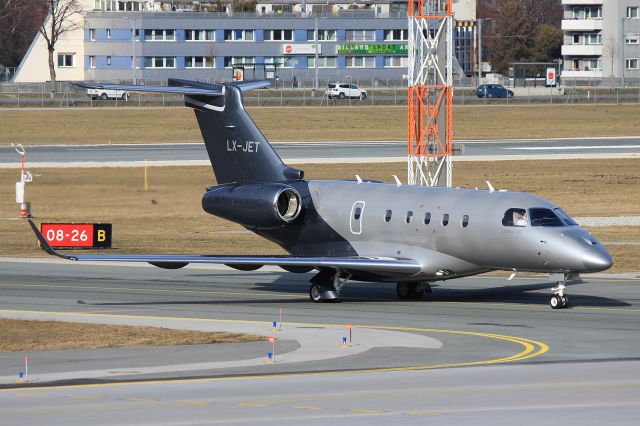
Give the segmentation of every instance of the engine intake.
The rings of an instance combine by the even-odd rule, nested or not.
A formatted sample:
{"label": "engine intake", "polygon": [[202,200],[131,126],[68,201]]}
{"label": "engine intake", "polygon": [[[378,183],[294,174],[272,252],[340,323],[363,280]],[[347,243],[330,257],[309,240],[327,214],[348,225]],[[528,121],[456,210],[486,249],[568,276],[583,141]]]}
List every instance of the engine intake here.
{"label": "engine intake", "polygon": [[264,184],[253,184],[236,186],[232,185],[224,185],[212,188],[204,195],[202,200],[203,208],[206,212],[235,222],[247,227],[267,229],[284,226],[294,221],[299,217],[302,207],[300,194],[292,187],[285,184],[268,183]]}

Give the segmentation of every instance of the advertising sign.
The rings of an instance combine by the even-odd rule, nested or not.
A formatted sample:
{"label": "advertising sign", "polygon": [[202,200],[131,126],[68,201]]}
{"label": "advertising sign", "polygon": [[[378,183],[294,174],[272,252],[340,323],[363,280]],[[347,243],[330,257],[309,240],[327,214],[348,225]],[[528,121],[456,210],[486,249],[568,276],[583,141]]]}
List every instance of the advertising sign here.
{"label": "advertising sign", "polygon": [[408,55],[408,44],[338,44],[338,55],[364,55],[368,54],[375,55],[373,54],[396,55]]}
{"label": "advertising sign", "polygon": [[557,83],[557,78],[556,71],[555,67],[547,67],[546,70],[546,86],[551,87],[555,87]]}
{"label": "advertising sign", "polygon": [[[287,55],[303,54],[307,55],[311,54],[315,54],[316,48],[316,44],[282,44],[282,54]],[[322,45],[318,45],[318,54],[321,54],[322,50]]]}

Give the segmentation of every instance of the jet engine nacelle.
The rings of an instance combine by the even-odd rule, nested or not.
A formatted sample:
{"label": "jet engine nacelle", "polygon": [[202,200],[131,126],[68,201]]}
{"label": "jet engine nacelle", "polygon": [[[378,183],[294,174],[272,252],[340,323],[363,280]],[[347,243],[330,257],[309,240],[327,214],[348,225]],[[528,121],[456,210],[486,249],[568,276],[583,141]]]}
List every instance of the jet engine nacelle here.
{"label": "jet engine nacelle", "polygon": [[275,183],[266,183],[262,184],[252,184],[236,186],[232,185],[225,185],[212,188],[203,196],[202,205],[206,212],[232,221],[247,227],[267,229],[280,227],[292,222],[298,217],[301,211],[301,198],[299,193],[290,185]]}

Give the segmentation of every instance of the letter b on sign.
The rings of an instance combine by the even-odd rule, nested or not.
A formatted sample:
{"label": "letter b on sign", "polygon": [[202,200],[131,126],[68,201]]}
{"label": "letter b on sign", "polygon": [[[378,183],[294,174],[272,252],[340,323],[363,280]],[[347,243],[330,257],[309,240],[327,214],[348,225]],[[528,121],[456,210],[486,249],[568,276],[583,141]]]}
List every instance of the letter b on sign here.
{"label": "letter b on sign", "polygon": [[94,224],[94,236],[93,234],[94,247],[105,248],[110,248],[112,240],[112,224]]}

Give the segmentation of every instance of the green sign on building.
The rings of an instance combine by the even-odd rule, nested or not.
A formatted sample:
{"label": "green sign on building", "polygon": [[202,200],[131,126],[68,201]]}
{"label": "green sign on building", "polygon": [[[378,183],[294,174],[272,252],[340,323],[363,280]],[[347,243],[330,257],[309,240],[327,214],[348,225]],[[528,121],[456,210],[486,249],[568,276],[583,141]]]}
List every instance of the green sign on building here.
{"label": "green sign on building", "polygon": [[338,55],[374,55],[378,54],[391,55],[408,55],[408,44],[338,44]]}

